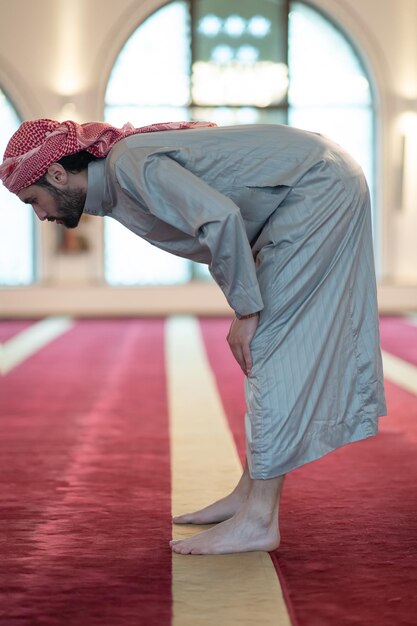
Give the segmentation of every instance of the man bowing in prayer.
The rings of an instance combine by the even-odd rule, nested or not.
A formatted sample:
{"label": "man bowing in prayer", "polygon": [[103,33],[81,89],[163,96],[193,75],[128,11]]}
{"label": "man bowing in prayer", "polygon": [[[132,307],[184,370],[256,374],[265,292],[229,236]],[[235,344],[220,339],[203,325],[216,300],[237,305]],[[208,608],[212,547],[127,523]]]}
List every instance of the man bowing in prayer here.
{"label": "man bowing in prayer", "polygon": [[217,524],[194,537],[171,542],[173,551],[183,554],[212,554],[257,550],[274,550],[279,544],[278,510],[285,474],[344,445],[375,435],[379,416],[386,414],[380,349],[369,195],[362,169],[337,144],[319,135],[285,126],[259,125],[216,128],[213,124],[183,122],[136,128],[126,124],[121,130],[100,122],[81,124],[43,119],[24,122],[8,143],[0,173],[4,185],[26,203],[31,204],[38,217],[75,229],[83,213],[112,217],[144,239],[169,252],[207,265],[235,314],[227,339],[245,377],[247,461],[242,477],[232,493],[201,510],[173,518],[177,524]]}

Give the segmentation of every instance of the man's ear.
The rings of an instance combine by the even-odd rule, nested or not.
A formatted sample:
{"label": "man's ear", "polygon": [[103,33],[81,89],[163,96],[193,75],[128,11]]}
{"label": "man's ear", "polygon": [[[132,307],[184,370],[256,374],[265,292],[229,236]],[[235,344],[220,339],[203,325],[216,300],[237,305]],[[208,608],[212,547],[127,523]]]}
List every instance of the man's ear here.
{"label": "man's ear", "polygon": [[46,177],[47,181],[55,186],[62,187],[67,185],[68,181],[68,173],[63,166],[59,163],[55,162],[50,165],[46,173]]}

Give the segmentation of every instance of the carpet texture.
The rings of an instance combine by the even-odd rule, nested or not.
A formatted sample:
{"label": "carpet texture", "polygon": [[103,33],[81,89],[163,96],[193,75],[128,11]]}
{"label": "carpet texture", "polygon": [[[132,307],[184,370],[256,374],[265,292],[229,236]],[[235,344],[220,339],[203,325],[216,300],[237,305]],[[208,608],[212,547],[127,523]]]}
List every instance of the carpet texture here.
{"label": "carpet texture", "polygon": [[163,626],[171,623],[171,554],[167,540],[171,534],[170,465],[163,337],[163,321],[84,321],[19,366],[0,381],[2,454],[1,459],[1,535],[5,536],[0,581],[0,625],[5,626],[135,626],[139,624]]}
{"label": "carpet texture", "polygon": [[[395,386],[387,384],[387,392],[390,417],[382,418],[379,437],[346,446],[319,460],[291,473],[284,488],[281,511],[282,546],[271,555],[283,584],[294,625],[303,626],[414,626],[417,622],[417,501],[415,494],[417,467],[416,433],[417,427],[417,398]],[[202,320],[202,328],[209,357],[242,460],[244,456],[242,416],[244,412],[241,373],[234,363],[224,342],[230,320]],[[416,329],[408,328],[413,338]]]}
{"label": "carpet texture", "polygon": [[5,342],[24,330],[30,327],[34,322],[30,320],[1,320],[0,327],[0,344]]}
{"label": "carpet texture", "polygon": [[387,316],[381,318],[380,322],[381,342],[382,348],[391,354],[395,355],[408,362],[417,365],[417,326],[410,323],[405,319]]}

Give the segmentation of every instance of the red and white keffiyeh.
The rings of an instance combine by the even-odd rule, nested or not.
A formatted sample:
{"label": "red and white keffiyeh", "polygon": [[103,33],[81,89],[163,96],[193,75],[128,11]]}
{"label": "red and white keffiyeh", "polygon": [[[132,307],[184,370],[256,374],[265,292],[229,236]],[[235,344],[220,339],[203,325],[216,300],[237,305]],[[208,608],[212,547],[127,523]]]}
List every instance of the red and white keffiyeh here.
{"label": "red and white keffiyeh", "polygon": [[133,134],[216,126],[216,124],[208,122],[180,122],[160,123],[136,128],[128,122],[120,129],[102,122],[92,122],[81,124],[71,121],[60,122],[48,119],[39,119],[24,122],[14,134],[9,141],[4,154],[3,162],[0,166],[0,178],[8,190],[15,193],[39,180],[47,171],[50,165],[63,157],[85,150],[97,157],[104,158],[116,142]]}

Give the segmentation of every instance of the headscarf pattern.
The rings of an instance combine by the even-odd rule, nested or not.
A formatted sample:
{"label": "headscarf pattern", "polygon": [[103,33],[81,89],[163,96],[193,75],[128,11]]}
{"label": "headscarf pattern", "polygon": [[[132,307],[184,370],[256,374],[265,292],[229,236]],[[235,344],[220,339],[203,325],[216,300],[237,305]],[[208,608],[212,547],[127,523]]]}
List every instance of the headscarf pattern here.
{"label": "headscarf pattern", "polygon": [[217,126],[210,122],[179,122],[159,123],[137,128],[128,123],[121,128],[117,128],[103,122],[91,122],[82,124],[72,121],[59,122],[54,120],[43,119],[24,121],[9,141],[4,154],[3,162],[0,166],[0,178],[8,190],[15,193],[39,180],[47,171],[51,164],[58,161],[63,157],[85,150],[97,157],[102,158],[106,156],[115,143],[124,138],[135,134],[173,130],[177,130]]}

